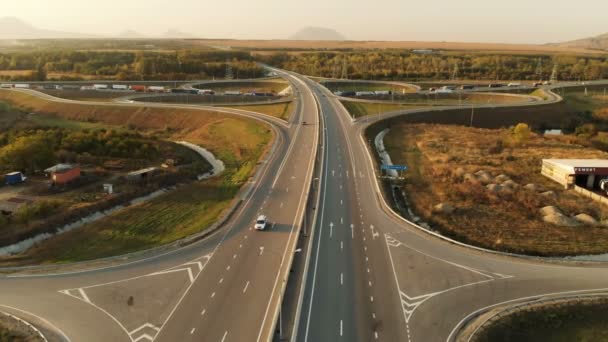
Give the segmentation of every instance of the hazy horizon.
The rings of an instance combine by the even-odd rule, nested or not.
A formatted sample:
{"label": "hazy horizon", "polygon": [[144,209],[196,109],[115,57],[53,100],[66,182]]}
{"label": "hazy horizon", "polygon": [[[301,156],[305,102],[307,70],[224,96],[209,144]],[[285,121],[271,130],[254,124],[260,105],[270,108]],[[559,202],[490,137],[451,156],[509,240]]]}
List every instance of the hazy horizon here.
{"label": "hazy horizon", "polygon": [[608,23],[605,19],[608,8],[608,0],[586,0],[575,2],[563,0],[535,0],[512,0],[502,3],[479,0],[464,0],[456,1],[438,0],[418,3],[414,6],[400,0],[387,0],[381,3],[340,0],[329,1],[309,0],[305,5],[277,0],[250,1],[238,0],[218,2],[183,0],[174,4],[159,0],[135,1],[128,2],[115,0],[91,3],[73,0],[55,0],[51,2],[36,0],[22,0],[4,4],[1,16],[19,18],[41,29],[63,31],[101,36],[116,36],[125,31],[131,30],[147,36],[159,36],[171,28],[198,38],[273,39],[284,39],[301,28],[311,26],[335,29],[350,40],[386,40],[517,43],[537,44],[566,41],[598,35],[608,32]]}

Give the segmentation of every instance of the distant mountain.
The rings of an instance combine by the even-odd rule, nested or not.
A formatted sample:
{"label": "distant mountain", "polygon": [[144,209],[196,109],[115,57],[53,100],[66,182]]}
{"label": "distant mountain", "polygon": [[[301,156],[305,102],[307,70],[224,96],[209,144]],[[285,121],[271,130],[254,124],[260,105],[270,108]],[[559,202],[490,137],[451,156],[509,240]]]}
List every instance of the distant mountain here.
{"label": "distant mountain", "polygon": [[608,50],[608,33],[604,34],[593,37],[576,40],[562,43],[554,44],[550,45],[556,45],[562,47],[584,48],[591,49]]}
{"label": "distant mountain", "polygon": [[182,32],[175,29],[170,29],[164,33],[163,38],[183,38],[181,39],[189,38],[193,38],[193,36],[187,33]]}
{"label": "distant mountain", "polygon": [[290,40],[300,40],[323,41],[343,41],[347,39],[344,36],[335,30],[327,28],[317,27],[307,27],[302,29],[288,38]]}
{"label": "distant mountain", "polygon": [[94,36],[74,33],[40,29],[18,18],[12,17],[0,17],[0,39],[37,39],[50,38],[54,39],[71,38],[91,38]]}
{"label": "distant mountain", "polygon": [[120,38],[125,39],[136,39],[147,38],[146,36],[136,31],[132,30],[127,30],[122,32],[116,37]]}

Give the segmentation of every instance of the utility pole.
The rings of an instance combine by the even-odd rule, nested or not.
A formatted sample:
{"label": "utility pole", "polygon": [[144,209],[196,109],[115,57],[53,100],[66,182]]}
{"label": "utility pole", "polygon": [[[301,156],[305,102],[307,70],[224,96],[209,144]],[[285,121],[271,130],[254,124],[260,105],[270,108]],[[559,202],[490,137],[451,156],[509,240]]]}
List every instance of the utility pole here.
{"label": "utility pole", "polygon": [[535,74],[539,80],[540,81],[542,81],[543,76],[542,69],[542,58],[539,57],[537,62],[536,71],[535,69]]}
{"label": "utility pole", "polygon": [[230,80],[234,79],[234,77],[231,63],[229,58],[226,58],[226,71],[225,78],[226,80]]}
{"label": "utility pole", "polygon": [[459,70],[459,66],[458,62],[456,62],[452,73],[451,80],[456,80],[458,76]]}
{"label": "utility pole", "polygon": [[473,127],[474,113],[474,106],[472,103],[471,108],[470,124],[470,127]]}
{"label": "utility pole", "polygon": [[348,79],[348,66],[347,57],[345,53],[343,56],[343,61],[341,75],[340,79]]}
{"label": "utility pole", "polygon": [[554,65],[550,79],[550,81],[552,84],[556,82],[557,82],[558,78],[558,63],[554,64]]}

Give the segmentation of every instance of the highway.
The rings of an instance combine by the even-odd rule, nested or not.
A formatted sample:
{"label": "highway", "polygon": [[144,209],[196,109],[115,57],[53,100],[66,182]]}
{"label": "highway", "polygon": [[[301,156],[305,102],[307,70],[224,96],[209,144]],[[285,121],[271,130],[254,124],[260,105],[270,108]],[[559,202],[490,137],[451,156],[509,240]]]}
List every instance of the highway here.
{"label": "highway", "polygon": [[[381,197],[372,160],[375,153],[367,150],[362,131],[372,122],[420,111],[405,111],[353,122],[336,97],[319,85],[309,82],[320,102],[321,112],[325,119],[327,143],[325,149],[327,166],[324,171],[323,194],[320,210],[322,214],[316,225],[316,232],[296,339],[302,341],[445,341],[454,337],[453,330],[468,315],[476,310],[502,302],[530,296],[590,291],[608,292],[608,270],[602,265],[583,265],[548,263],[541,260],[513,257],[476,250],[440,239],[407,222],[391,210]],[[545,102],[551,103],[561,100],[557,95]],[[442,107],[435,110],[446,110],[454,107]]]}
{"label": "highway", "polygon": [[[364,128],[378,120],[422,112],[430,109],[399,112],[353,121],[337,99],[325,88],[301,76],[289,73],[287,77],[295,87],[300,108],[288,123],[262,115],[239,110],[215,109],[229,114],[246,116],[273,124],[278,139],[272,154],[261,165],[257,176],[242,197],[242,205],[223,228],[205,239],[174,251],[105,268],[34,275],[11,274],[0,278],[0,309],[16,314],[47,331],[59,332],[73,341],[269,341],[274,337],[280,301],[299,233],[317,154],[323,158],[319,185],[321,191],[300,308],[291,339],[295,341],[452,341],[460,324],[474,311],[503,302],[546,294],[608,292],[608,270],[601,264],[548,263],[542,260],[507,256],[474,249],[440,238],[400,218],[384,201],[380,193],[373,151],[369,151],[363,136]],[[259,213],[268,215],[273,227],[265,232],[252,231],[253,220]],[[124,104],[125,106],[204,108],[200,106],[142,104]],[[429,110],[446,110],[453,107],[436,107]],[[560,101],[557,95],[545,102]],[[78,102],[49,98],[54,101]]]}

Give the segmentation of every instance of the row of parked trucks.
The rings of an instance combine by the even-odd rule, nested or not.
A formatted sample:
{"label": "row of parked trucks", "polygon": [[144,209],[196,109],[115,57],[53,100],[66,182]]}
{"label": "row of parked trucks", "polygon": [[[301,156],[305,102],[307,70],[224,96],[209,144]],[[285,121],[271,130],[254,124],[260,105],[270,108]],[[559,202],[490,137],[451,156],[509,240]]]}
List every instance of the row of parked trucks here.
{"label": "row of parked trucks", "polygon": [[[14,84],[5,83],[0,84],[0,88],[31,89],[54,90],[76,90],[115,91],[157,93],[188,94],[197,95],[214,95],[217,93],[210,89],[180,88],[169,88],[162,86],[130,85],[120,84],[103,84],[81,85],[58,85],[52,84],[34,85],[19,83]],[[235,91],[225,91],[222,95],[231,96],[274,96],[277,94],[270,92],[251,91],[247,92]]]}

